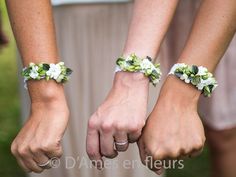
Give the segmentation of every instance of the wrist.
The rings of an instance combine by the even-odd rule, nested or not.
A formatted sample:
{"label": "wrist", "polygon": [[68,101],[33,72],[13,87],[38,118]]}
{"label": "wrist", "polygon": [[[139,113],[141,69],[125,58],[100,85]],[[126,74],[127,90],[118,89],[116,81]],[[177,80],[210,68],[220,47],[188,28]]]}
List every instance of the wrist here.
{"label": "wrist", "polygon": [[187,84],[175,76],[171,75],[169,75],[166,79],[166,80],[161,90],[161,94],[160,97],[165,96],[165,99],[169,100],[172,105],[173,105],[173,102],[176,105],[183,105],[188,106],[191,104],[197,105],[199,98],[201,94],[201,91],[200,91],[190,84]]}
{"label": "wrist", "polygon": [[122,87],[122,88],[126,87],[130,88],[139,86],[142,87],[148,87],[149,85],[149,80],[143,73],[129,72],[124,72],[120,71],[122,72],[117,72],[115,75],[113,83],[114,87]]}
{"label": "wrist", "polygon": [[37,81],[31,80],[29,81],[28,82],[28,89],[32,104],[47,104],[55,102],[66,102],[64,92],[64,88],[62,84],[56,83],[56,82],[52,80],[46,81],[47,80],[43,80]]}

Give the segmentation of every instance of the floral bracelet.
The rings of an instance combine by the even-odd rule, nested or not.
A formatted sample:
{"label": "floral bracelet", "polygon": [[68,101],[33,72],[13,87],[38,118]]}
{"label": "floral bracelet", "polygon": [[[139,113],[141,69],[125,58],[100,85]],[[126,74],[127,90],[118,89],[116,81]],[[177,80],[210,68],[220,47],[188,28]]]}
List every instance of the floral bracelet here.
{"label": "floral bracelet", "polygon": [[47,80],[47,81],[51,79],[56,81],[58,83],[64,83],[69,80],[69,75],[71,75],[72,71],[71,69],[66,67],[64,64],[64,62],[60,62],[56,64],[39,63],[41,64],[30,63],[28,67],[23,68],[22,73],[23,78],[24,76],[25,88],[27,88],[26,81],[31,80],[39,80],[43,79]]}
{"label": "floral bracelet", "polygon": [[122,56],[117,59],[116,64],[116,70],[115,72],[123,71],[128,72],[139,72],[144,73],[145,76],[148,77],[150,82],[151,82],[155,87],[157,83],[159,83],[161,75],[160,64],[153,64],[151,58],[147,56],[147,57],[143,59],[134,54],[132,54],[126,57]]}
{"label": "floral bracelet", "polygon": [[213,91],[217,86],[217,82],[212,73],[209,72],[208,69],[202,66],[198,66],[194,65],[190,66],[186,64],[182,63],[176,63],[171,69],[169,73],[170,74],[172,74],[176,76],[182,80],[186,83],[190,83],[196,87],[197,87],[197,89],[202,91],[203,95],[206,97],[210,97]]}

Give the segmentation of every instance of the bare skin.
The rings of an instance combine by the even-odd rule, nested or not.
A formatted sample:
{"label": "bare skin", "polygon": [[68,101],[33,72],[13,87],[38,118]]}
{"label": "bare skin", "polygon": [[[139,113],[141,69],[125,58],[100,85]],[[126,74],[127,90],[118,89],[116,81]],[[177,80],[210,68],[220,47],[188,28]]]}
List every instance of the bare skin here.
{"label": "bare skin", "polygon": [[[57,83],[53,81],[28,81],[28,89],[31,100],[31,109],[30,114],[26,122],[12,143],[11,150],[22,168],[28,172],[41,172],[44,170],[37,164],[43,164],[53,157],[60,157],[62,154],[61,140],[67,125],[69,116],[69,112],[64,94],[63,85]],[[26,0],[19,2],[16,0],[6,0],[9,15],[12,27],[15,37],[22,59],[23,65],[26,66],[31,62],[38,63],[44,62],[49,63],[57,63],[59,60],[56,44],[55,34],[52,16],[50,1],[48,0]]]}
{"label": "bare skin", "polygon": [[[110,158],[114,158],[118,153],[118,151],[125,151],[128,147],[128,143],[125,145],[117,145],[114,150],[114,142],[127,142],[132,143],[137,141],[141,134],[141,130],[145,124],[147,111],[148,91],[149,80],[141,73],[135,73],[119,72],[115,74],[113,85],[106,99],[91,117],[88,124],[87,143],[87,151],[88,155],[91,160],[102,160],[103,156]],[[157,0],[143,0],[141,1],[135,1],[133,16],[130,27],[128,37],[123,54],[126,55],[135,52],[138,56],[143,57],[149,56],[155,58],[168,27],[172,18],[177,5],[178,0],[169,0],[165,1]],[[101,166],[98,167],[100,170]]]}
{"label": "bare skin", "polygon": [[[149,117],[138,144],[139,144],[141,158],[143,162],[146,156],[152,156],[154,160],[175,159],[179,157],[198,154],[202,149],[205,141],[204,128],[197,112],[197,105],[200,93],[197,89],[181,81],[177,78],[173,76],[168,76],[163,86],[155,107]],[[217,65],[227,48],[236,31],[236,24],[232,23],[236,17],[236,1],[232,0],[223,1],[219,0],[214,1],[210,0],[204,0],[201,5],[193,26],[191,33],[185,47],[180,56],[178,62],[205,66],[212,72],[214,71]],[[159,174],[162,170],[152,169]]]}
{"label": "bare skin", "polygon": [[236,143],[236,127],[225,130],[215,130],[209,127],[205,127],[206,133],[207,141],[209,145],[211,157],[212,165],[213,170],[211,172],[211,176],[214,177],[234,177],[236,173],[235,165],[236,161],[236,149],[235,151]]}

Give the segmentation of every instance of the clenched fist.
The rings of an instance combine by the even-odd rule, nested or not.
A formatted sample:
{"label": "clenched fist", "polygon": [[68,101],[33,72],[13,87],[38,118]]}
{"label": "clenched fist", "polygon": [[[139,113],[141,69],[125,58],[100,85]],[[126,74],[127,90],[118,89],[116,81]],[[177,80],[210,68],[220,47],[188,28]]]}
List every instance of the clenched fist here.
{"label": "clenched fist", "polygon": [[[144,129],[141,137],[138,143],[141,159],[144,164],[148,164],[146,161],[147,157],[152,157],[153,161],[159,160],[157,161],[176,159],[187,156],[192,156],[196,155],[200,153],[204,145],[205,140],[204,129],[201,121],[197,112],[197,105],[200,92],[190,85],[188,85],[173,76],[168,76],[168,77],[162,88],[158,101],[148,119],[146,125]],[[149,164],[149,168],[154,171],[159,175],[161,171],[161,167],[155,167],[153,164]]]}

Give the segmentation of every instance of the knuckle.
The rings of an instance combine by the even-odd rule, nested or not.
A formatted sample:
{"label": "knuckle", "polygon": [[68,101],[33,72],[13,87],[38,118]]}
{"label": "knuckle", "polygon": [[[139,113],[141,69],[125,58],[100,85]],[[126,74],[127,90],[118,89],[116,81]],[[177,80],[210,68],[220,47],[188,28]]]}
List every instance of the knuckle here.
{"label": "knuckle", "polygon": [[165,158],[165,154],[163,150],[161,149],[160,149],[157,151],[150,154],[153,154],[154,160],[161,160]]}
{"label": "knuckle", "polygon": [[31,144],[30,147],[30,149],[32,153],[36,153],[40,151],[40,147],[39,146],[35,144]]}
{"label": "knuckle", "polygon": [[106,122],[104,122],[101,126],[101,130],[106,133],[107,133],[111,132],[113,127],[112,123]]}
{"label": "knuckle", "polygon": [[55,144],[53,143],[45,142],[41,144],[40,149],[45,152],[50,152],[55,150],[56,148],[55,149]]}
{"label": "knuckle", "polygon": [[174,147],[176,148],[171,148],[171,152],[170,150],[171,153],[170,154],[172,158],[176,158],[180,156],[181,150],[181,148],[179,147]]}
{"label": "knuckle", "polygon": [[17,145],[13,142],[11,145],[11,153],[14,155],[18,154],[17,153]]}
{"label": "knuckle", "polygon": [[130,124],[130,128],[129,128],[131,133],[135,133],[141,131],[141,130],[143,126],[141,123],[133,123],[135,124]]}
{"label": "knuckle", "polygon": [[47,141],[49,142],[45,142],[41,144],[39,149],[44,152],[48,153],[52,153],[53,155],[57,157],[61,157],[63,153],[61,145],[56,141]]}
{"label": "knuckle", "polygon": [[204,145],[202,141],[197,141],[199,142],[196,142],[193,149],[195,150],[199,150],[203,148]]}
{"label": "knuckle", "polygon": [[93,130],[97,128],[98,124],[98,123],[95,118],[91,117],[88,122],[88,128]]}
{"label": "knuckle", "polygon": [[118,131],[125,131],[126,130],[128,126],[123,123],[119,122],[115,124],[114,125],[115,129]]}
{"label": "knuckle", "polygon": [[24,145],[23,145],[19,147],[18,148],[18,153],[22,156],[27,156],[28,154],[28,147]]}
{"label": "knuckle", "polygon": [[55,156],[60,158],[63,154],[62,148],[59,149],[54,152]]}

